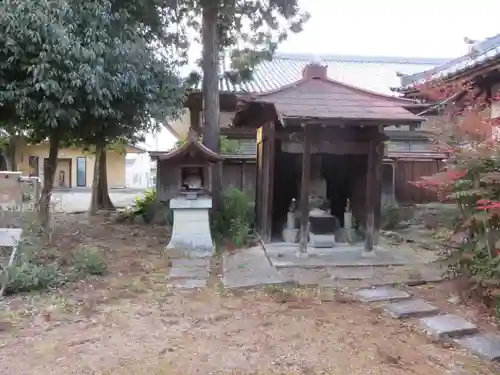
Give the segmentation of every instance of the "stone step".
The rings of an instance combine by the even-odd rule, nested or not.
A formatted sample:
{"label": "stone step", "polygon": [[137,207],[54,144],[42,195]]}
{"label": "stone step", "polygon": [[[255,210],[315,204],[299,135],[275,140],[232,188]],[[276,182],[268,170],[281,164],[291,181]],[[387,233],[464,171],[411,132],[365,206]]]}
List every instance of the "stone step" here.
{"label": "stone step", "polygon": [[271,265],[262,247],[256,246],[251,248],[243,249],[233,254],[224,253],[223,258],[223,276],[222,281],[224,286],[229,289],[250,288],[271,285],[295,285],[293,278],[289,275],[284,275]]}
{"label": "stone step", "polygon": [[500,362],[500,336],[493,334],[487,333],[485,334],[479,334],[472,336],[455,339],[454,342],[458,345],[468,350],[474,354],[482,358],[487,360]]}
{"label": "stone step", "polygon": [[209,270],[205,267],[171,267],[168,277],[170,279],[204,279],[208,278],[209,274]]}
{"label": "stone step", "polygon": [[168,284],[167,285],[168,288],[181,289],[202,289],[206,287],[207,281],[208,280],[196,279],[181,279],[179,280],[175,280]]}
{"label": "stone step", "polygon": [[421,325],[429,335],[436,339],[442,339],[455,338],[474,334],[478,332],[478,327],[472,323],[459,316],[451,314],[447,314],[443,315],[439,315],[431,317],[423,318],[420,321]]}
{"label": "stone step", "polygon": [[373,266],[367,266],[365,267],[335,267],[327,268],[327,271],[333,280],[358,280],[373,279],[375,271]]}
{"label": "stone step", "polygon": [[378,302],[400,300],[408,299],[412,296],[403,290],[391,287],[378,287],[376,288],[362,289],[355,292],[353,294],[354,299],[358,300],[358,301],[367,303],[374,302]]}
{"label": "stone step", "polygon": [[170,271],[168,275],[168,279],[198,279],[203,280],[208,278],[210,270],[210,259],[190,258],[182,258],[180,259],[173,259]]}
{"label": "stone step", "polygon": [[438,308],[430,304],[423,300],[419,299],[410,299],[397,302],[389,303],[383,306],[384,311],[395,318],[399,319],[403,319],[421,317],[438,314]]}

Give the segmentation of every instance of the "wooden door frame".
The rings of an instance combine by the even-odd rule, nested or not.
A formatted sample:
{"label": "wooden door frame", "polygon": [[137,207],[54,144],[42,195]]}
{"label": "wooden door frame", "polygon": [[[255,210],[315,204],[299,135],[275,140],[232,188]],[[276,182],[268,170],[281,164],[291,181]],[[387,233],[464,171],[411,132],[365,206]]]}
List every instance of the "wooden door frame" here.
{"label": "wooden door frame", "polygon": [[[72,182],[72,170],[73,164],[72,166],[73,160],[73,158],[57,158],[56,165],[56,171],[57,169],[57,163],[62,162],[69,162],[69,177],[68,181],[69,185],[67,188],[71,189],[73,185]],[[47,163],[48,159],[47,157],[44,157],[43,164],[43,169],[44,175],[46,170],[45,165]],[[60,187],[53,187],[53,189],[57,189]],[[55,184],[56,178],[55,180],[56,176],[55,175],[54,182]]]}

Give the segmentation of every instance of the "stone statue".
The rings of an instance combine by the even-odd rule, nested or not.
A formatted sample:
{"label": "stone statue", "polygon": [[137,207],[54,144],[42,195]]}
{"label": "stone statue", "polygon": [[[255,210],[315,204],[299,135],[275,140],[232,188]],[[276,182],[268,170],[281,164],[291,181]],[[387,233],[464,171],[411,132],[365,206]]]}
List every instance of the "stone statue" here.
{"label": "stone statue", "polygon": [[182,185],[183,189],[188,190],[197,190],[202,189],[203,186],[202,179],[197,169],[191,169],[187,171],[188,175],[183,179]]}

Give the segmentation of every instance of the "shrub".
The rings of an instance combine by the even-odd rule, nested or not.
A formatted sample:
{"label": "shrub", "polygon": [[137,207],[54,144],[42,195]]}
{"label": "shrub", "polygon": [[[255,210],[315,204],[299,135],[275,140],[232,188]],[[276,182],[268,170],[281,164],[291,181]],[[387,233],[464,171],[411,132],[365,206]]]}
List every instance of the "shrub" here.
{"label": "shrub", "polygon": [[55,264],[42,265],[29,261],[8,269],[8,281],[6,291],[7,294],[11,294],[23,292],[37,291],[60,286],[67,282],[67,279]]}
{"label": "shrub", "polygon": [[160,215],[162,216],[160,222],[166,222],[166,224],[171,225],[173,222],[173,216],[172,212],[169,207],[168,202],[162,202],[157,200],[157,195],[155,189],[148,189],[142,197],[137,197],[135,203],[130,212],[126,212],[126,218],[129,219],[139,216],[143,218],[144,222],[151,223]]}
{"label": "shrub", "polygon": [[399,206],[395,204],[386,204],[382,209],[381,217],[382,221],[381,226],[384,229],[389,230],[393,230],[398,228],[398,226],[402,220],[402,217]]}
{"label": "shrub", "polygon": [[146,222],[150,222],[154,213],[154,208],[156,201],[156,190],[152,189],[145,190],[144,196],[140,197],[137,197],[135,203],[133,212],[137,216],[142,216]]}
{"label": "shrub", "polygon": [[76,254],[73,260],[72,268],[78,276],[88,275],[103,276],[107,271],[107,265],[103,257],[100,252],[94,249],[87,249]]}
{"label": "shrub", "polygon": [[254,218],[254,212],[253,201],[247,192],[232,188],[225,191],[222,196],[222,202],[220,210],[212,215],[212,230],[217,241],[225,239],[232,241],[237,246],[245,245],[248,241]]}

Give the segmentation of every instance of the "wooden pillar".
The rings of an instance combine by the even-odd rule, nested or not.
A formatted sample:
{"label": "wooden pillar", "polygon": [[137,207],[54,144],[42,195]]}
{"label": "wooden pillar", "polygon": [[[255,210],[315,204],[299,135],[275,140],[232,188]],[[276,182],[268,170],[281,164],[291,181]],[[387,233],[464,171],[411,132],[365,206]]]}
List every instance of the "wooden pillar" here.
{"label": "wooden pillar", "polygon": [[241,168],[240,185],[241,186],[240,190],[242,190],[242,191],[246,189],[245,167],[245,163],[243,160],[241,163]]}
{"label": "wooden pillar", "polygon": [[383,159],[383,150],[384,144],[378,139],[369,141],[368,164],[366,182],[366,195],[365,208],[366,212],[365,235],[365,251],[371,252],[378,241],[378,234],[380,227],[381,205],[381,170]]}
{"label": "wooden pillar", "polygon": [[375,165],[375,201],[374,210],[375,208],[374,217],[375,230],[374,233],[374,244],[377,245],[378,243],[381,222],[382,200],[382,173],[383,161],[385,150],[385,143],[380,141],[376,146]]}
{"label": "wooden pillar", "polygon": [[201,135],[201,124],[200,126],[201,120],[201,113],[199,110],[195,109],[190,109],[190,127],[199,135]]}
{"label": "wooden pillar", "polygon": [[310,174],[311,152],[311,143],[310,130],[308,126],[304,126],[303,150],[302,157],[301,193],[300,202],[300,230],[299,251],[302,255],[307,253],[308,237],[309,206],[310,184]]}

